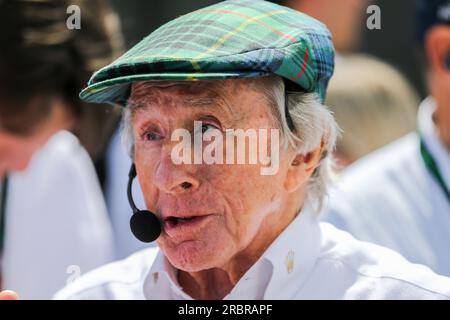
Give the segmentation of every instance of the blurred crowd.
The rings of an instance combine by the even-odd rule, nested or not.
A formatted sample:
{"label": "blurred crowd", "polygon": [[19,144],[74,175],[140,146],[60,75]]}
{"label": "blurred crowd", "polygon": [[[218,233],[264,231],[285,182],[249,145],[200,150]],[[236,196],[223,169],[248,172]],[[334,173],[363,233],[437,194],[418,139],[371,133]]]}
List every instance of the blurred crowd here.
{"label": "blurred crowd", "polygon": [[[121,109],[117,106],[92,106],[79,100],[78,95],[94,71],[108,64],[121,55],[129,45],[121,30],[140,32],[128,27],[136,1],[123,2],[100,0],[7,0],[0,2],[0,287],[15,290],[25,299],[47,299],[72,279],[108,262],[123,258],[148,245],[135,240],[129,230],[130,211],[126,196],[127,175],[131,162],[121,143]],[[409,1],[416,13],[415,50],[410,52],[422,71],[428,97],[421,103],[422,96],[408,78],[394,66],[361,50],[368,6],[377,2],[366,0],[285,0],[276,2],[303,12],[325,23],[331,32],[337,53],[335,73],[329,85],[326,104],[330,107],[342,131],[335,153],[336,163],[335,182],[321,217],[353,234],[356,238],[387,246],[399,252],[412,262],[424,264],[441,274],[450,276],[450,255],[447,248],[450,238],[450,21],[436,17],[436,9],[446,1]],[[76,30],[67,29],[67,7],[74,4],[81,8],[81,28]],[[133,193],[138,207],[146,207],[139,186],[135,184]],[[204,5],[191,1],[190,6],[183,2],[182,10],[187,12]]]}

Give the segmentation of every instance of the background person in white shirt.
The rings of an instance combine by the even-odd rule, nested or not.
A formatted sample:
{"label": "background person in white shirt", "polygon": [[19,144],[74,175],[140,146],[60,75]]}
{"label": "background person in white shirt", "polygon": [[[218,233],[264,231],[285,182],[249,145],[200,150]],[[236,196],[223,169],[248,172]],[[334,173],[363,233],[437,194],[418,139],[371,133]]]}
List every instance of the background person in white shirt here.
{"label": "background person in white shirt", "polygon": [[324,218],[338,227],[347,230],[359,239],[374,242],[391,248],[399,252],[411,261],[427,265],[440,274],[450,276],[450,258],[448,247],[450,240],[450,53],[450,2],[442,0],[417,1],[418,6],[419,40],[423,48],[430,96],[421,105],[417,116],[418,124],[417,132],[399,140],[358,162],[343,174],[337,188],[330,199],[330,205]]}
{"label": "background person in white shirt", "polygon": [[61,131],[50,138],[46,145],[36,152],[25,172],[14,173],[9,176],[8,193],[6,206],[7,218],[5,222],[4,247],[2,258],[2,269],[3,287],[20,292],[23,299],[48,299],[69,282],[94,268],[114,260],[114,249],[112,232],[105,204],[94,168],[88,154],[74,135],[66,131]]}
{"label": "background person in white shirt", "polygon": [[[164,25],[115,62],[95,74],[81,96],[88,101],[128,102],[125,108],[125,131],[147,208],[154,212],[161,224],[161,233],[157,239],[158,247],[144,250],[123,261],[108,265],[90,273],[74,282],[55,297],[63,299],[287,299],[314,298],[345,299],[375,299],[390,298],[450,299],[450,279],[434,274],[427,267],[411,264],[395,252],[373,245],[356,241],[349,234],[317,221],[317,211],[325,194],[330,165],[330,155],[335,143],[338,128],[331,114],[323,104],[327,83],[332,74],[334,54],[329,34],[325,26],[305,15],[265,1],[231,0],[181,17]],[[172,154],[176,143],[171,138],[173,131],[181,129],[190,134],[216,134],[217,140],[238,128],[243,129],[280,129],[281,146],[269,154],[272,158],[279,150],[279,168],[273,175],[262,175],[261,171],[268,163],[242,164],[175,163]],[[192,25],[206,27],[189,41],[185,31]],[[177,59],[167,60],[163,54],[168,48],[187,49],[177,51]],[[251,12],[252,16],[265,17],[263,24],[251,18],[243,27],[242,16]],[[209,49],[205,60],[195,53],[200,43]],[[196,120],[202,122],[199,132],[193,132]],[[301,71],[297,78],[289,76],[294,69]],[[266,148],[276,141],[270,136]],[[239,31],[230,38],[229,29]],[[173,81],[174,78],[192,80],[198,81]],[[246,160],[252,152],[245,148]],[[146,212],[145,217],[154,217],[152,213]],[[219,152],[228,148],[220,145]]]}
{"label": "background person in white shirt", "polygon": [[[0,1],[0,181],[8,174],[7,195],[1,199],[0,226],[0,287],[14,289],[20,292],[24,299],[49,298],[60,288],[73,278],[113,259],[113,246],[110,227],[98,179],[86,148],[94,159],[101,152],[102,142],[107,134],[111,112],[106,114],[104,108],[90,108],[78,100],[78,92],[87,80],[91,72],[100,66],[111,61],[116,56],[117,42],[121,35],[116,32],[117,19],[103,0],[84,1],[42,1]],[[85,14],[83,18],[83,28],[71,30],[66,26],[68,5],[78,5]],[[78,134],[78,138],[71,133],[62,130],[72,130]]]}

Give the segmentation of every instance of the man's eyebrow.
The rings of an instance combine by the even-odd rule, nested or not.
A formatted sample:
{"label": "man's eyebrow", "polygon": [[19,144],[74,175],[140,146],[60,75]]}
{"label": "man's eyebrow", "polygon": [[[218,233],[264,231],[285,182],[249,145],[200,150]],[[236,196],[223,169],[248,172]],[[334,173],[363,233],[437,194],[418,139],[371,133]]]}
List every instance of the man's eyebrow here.
{"label": "man's eyebrow", "polygon": [[[213,107],[224,104],[224,103],[219,100],[222,100],[218,98],[206,97],[190,97],[183,99],[183,102],[190,106],[195,107],[205,107],[203,108]],[[146,109],[150,106],[154,104],[158,104],[161,100],[150,96],[142,98],[136,99],[132,99],[132,98],[128,100],[127,105],[131,107],[135,110],[142,109]]]}
{"label": "man's eyebrow", "polygon": [[148,109],[148,106],[152,104],[157,103],[158,100],[151,96],[146,96],[148,97],[140,97],[138,98],[130,97],[127,102],[126,105],[127,108],[131,108],[133,111],[133,113],[139,110],[144,110]]}
{"label": "man's eyebrow", "polygon": [[219,98],[211,97],[200,97],[196,98],[187,98],[186,101],[188,104],[194,107],[212,107],[217,105],[222,104]]}
{"label": "man's eyebrow", "polygon": [[214,96],[212,97],[201,97],[189,98],[187,99],[187,103],[193,107],[198,107],[207,109],[208,108],[212,108],[216,109],[216,108],[220,107],[224,108],[226,113],[234,120],[236,120],[235,118],[236,112],[233,112],[231,106],[227,103],[225,99],[224,99],[219,96]]}
{"label": "man's eyebrow", "polygon": [[[235,117],[235,113],[225,99],[219,95],[214,93],[210,94],[198,96],[187,96],[182,100],[185,104],[195,108],[202,108],[206,109],[210,108],[213,110],[221,107],[225,109],[227,114],[234,119]],[[140,96],[136,98],[131,97],[127,102],[127,107],[132,107],[133,113],[140,110],[147,110],[152,104],[156,104],[161,103],[162,98],[156,95],[149,95],[147,96]]]}

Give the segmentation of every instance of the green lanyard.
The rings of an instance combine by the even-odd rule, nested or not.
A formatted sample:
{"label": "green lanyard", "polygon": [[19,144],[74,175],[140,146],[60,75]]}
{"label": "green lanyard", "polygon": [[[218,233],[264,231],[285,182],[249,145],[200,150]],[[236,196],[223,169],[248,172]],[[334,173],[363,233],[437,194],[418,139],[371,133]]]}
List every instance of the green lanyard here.
{"label": "green lanyard", "polygon": [[450,193],[448,188],[440,172],[436,162],[435,160],[426,146],[425,142],[424,142],[423,138],[420,138],[420,150],[422,158],[428,171],[431,173],[442,189],[448,200],[450,201]]}

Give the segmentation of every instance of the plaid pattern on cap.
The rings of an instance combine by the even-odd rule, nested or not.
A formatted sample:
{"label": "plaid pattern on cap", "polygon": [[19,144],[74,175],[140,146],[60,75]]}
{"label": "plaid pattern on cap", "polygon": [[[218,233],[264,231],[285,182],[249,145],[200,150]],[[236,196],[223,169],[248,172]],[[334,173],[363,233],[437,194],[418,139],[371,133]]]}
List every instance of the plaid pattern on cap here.
{"label": "plaid pattern on cap", "polygon": [[182,16],[165,24],[145,38],[116,61],[95,73],[91,78],[86,89],[81,92],[80,97],[87,102],[103,102],[124,104],[128,98],[131,83],[135,81],[152,80],[204,80],[252,77],[275,74],[293,82],[306,92],[317,92],[324,101],[327,84],[334,70],[334,50],[328,29],[320,22],[300,12],[270,2],[259,0],[229,0],[193,12]]}

